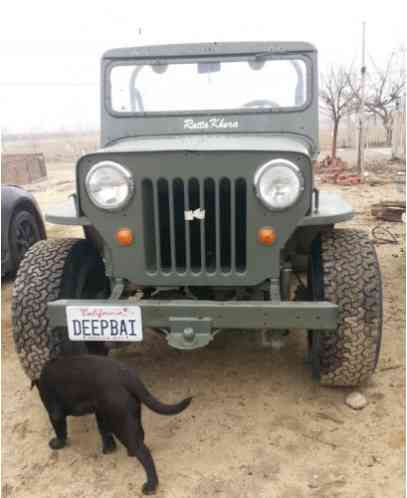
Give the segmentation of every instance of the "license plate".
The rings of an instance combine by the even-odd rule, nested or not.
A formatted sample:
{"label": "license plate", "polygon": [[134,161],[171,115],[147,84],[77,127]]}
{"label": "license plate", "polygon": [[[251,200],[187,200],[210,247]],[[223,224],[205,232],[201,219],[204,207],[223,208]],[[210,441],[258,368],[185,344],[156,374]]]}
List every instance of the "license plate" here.
{"label": "license plate", "polygon": [[66,311],[69,339],[73,341],[143,341],[142,319],[141,308],[133,305],[128,307],[114,306],[67,306]]}

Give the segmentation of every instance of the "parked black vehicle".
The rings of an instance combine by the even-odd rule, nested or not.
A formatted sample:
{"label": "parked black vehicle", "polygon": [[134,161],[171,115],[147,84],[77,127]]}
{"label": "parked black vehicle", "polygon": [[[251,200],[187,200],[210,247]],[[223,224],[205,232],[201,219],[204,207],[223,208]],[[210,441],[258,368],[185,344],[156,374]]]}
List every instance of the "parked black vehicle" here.
{"label": "parked black vehicle", "polygon": [[2,238],[1,245],[2,254],[1,259],[1,273],[3,277],[6,274],[14,274],[17,270],[20,263],[26,252],[32,245],[38,241],[46,238],[46,232],[40,209],[33,195],[16,185],[1,185],[1,220],[2,224],[1,235]]}

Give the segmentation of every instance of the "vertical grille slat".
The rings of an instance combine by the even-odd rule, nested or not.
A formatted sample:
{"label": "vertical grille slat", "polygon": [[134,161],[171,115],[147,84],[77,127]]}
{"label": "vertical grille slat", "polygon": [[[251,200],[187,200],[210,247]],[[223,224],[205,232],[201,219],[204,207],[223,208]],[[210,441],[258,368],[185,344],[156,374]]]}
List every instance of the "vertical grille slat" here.
{"label": "vertical grille slat", "polygon": [[222,178],[219,184],[219,204],[220,208],[218,212],[219,213],[220,227],[221,254],[220,255],[221,270],[225,273],[230,272],[231,268],[231,195],[230,180],[226,178]]}
{"label": "vertical grille slat", "polygon": [[187,250],[186,239],[186,226],[184,216],[185,207],[184,190],[184,181],[177,177],[173,182],[174,210],[175,243],[176,261],[176,266],[177,272],[182,273],[186,271],[186,254]]}
{"label": "vertical grille slat", "polygon": [[159,205],[158,192],[158,188],[157,184],[153,185],[152,191],[153,193],[153,207],[155,215],[156,222],[154,226],[156,243],[156,255],[157,267],[161,269],[161,247],[160,226],[159,228],[160,220]]}
{"label": "vertical grille slat", "polygon": [[246,241],[247,221],[247,188],[246,181],[242,178],[240,178],[235,181],[235,223],[236,229],[235,236],[236,258],[236,272],[244,272],[246,268],[246,247],[247,239]]}
{"label": "vertical grille slat", "polygon": [[220,199],[219,201],[220,192],[219,183],[215,181],[215,227],[216,225],[215,234],[215,252],[216,268],[216,272],[220,272],[221,268],[220,267],[220,262],[221,246],[220,239],[221,235],[220,220]]}
{"label": "vertical grille slat", "polygon": [[230,196],[230,229],[231,227],[230,236],[230,241],[231,253],[230,257],[231,261],[230,260],[231,271],[234,272],[236,268],[236,248],[235,244],[236,230],[236,226],[235,205],[236,201],[235,192],[235,182],[230,181],[230,187],[231,191]]}
{"label": "vertical grille slat", "polygon": [[[198,273],[201,269],[201,235],[200,220],[196,219],[189,223],[190,243],[190,254],[191,268],[194,273]],[[189,210],[194,212],[201,208],[200,192],[199,181],[195,178],[189,179],[188,186]]]}
{"label": "vertical grille slat", "polygon": [[215,197],[216,193],[215,182],[211,177],[204,180],[204,190],[205,226],[205,246],[206,250],[205,255],[205,260],[206,268],[209,273],[214,273],[216,270],[217,261],[216,263],[216,214]]}
{"label": "vertical grille slat", "polygon": [[169,188],[167,179],[159,178],[157,185],[158,209],[160,246],[161,266],[164,272],[169,272],[172,266],[170,234],[170,217],[169,194]]}
{"label": "vertical grille slat", "polygon": [[174,183],[169,181],[169,208],[170,236],[171,258],[171,267],[172,271],[175,271],[177,264],[176,253],[175,230],[175,216],[174,193]]}
{"label": "vertical grille slat", "polygon": [[[144,226],[145,263],[147,272],[169,275],[176,273],[181,274],[245,273],[247,265],[246,244],[247,220],[247,184],[244,178],[231,179],[223,177],[219,179],[213,178],[197,179],[199,178],[177,178],[159,178],[155,180],[146,179],[142,181],[142,199]],[[205,210],[205,219],[199,219],[198,210]],[[186,220],[184,214],[193,212],[192,220]]]}
{"label": "vertical grille slat", "polygon": [[[190,246],[191,248],[190,239],[190,224],[186,219],[185,221],[184,212],[183,214],[185,227],[186,241],[186,268],[188,271],[191,267],[191,255]],[[188,183],[187,183],[185,184],[184,185],[184,207],[185,211],[191,210],[190,209],[189,198],[188,187]]]}
{"label": "vertical grille slat", "polygon": [[[205,222],[204,220],[200,220],[200,233],[201,249],[200,247],[201,253],[201,268],[203,269],[205,268],[206,250],[205,227]],[[204,188],[205,183],[201,182],[200,184],[199,191],[201,207],[205,210],[205,186]]]}
{"label": "vertical grille slat", "polygon": [[156,225],[157,221],[155,215],[154,203],[153,184],[151,180],[143,180],[142,185],[142,190],[143,196],[142,200],[144,221],[144,250],[145,262],[147,270],[148,271],[153,273],[157,271],[157,254],[156,231]]}

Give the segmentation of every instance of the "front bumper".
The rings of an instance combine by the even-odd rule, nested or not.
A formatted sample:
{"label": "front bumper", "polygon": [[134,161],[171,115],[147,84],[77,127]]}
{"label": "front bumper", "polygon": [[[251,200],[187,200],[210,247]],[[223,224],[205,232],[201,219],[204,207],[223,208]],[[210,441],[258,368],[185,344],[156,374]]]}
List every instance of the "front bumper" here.
{"label": "front bumper", "polygon": [[[217,329],[291,329],[330,330],[336,329],[338,321],[338,306],[329,302],[248,301],[228,301],[224,302],[192,300],[141,300],[137,301],[113,300],[58,300],[48,304],[49,325],[51,329],[67,325],[66,316],[66,306],[141,306],[143,327],[148,328],[164,329],[168,331],[167,339],[170,345],[179,349],[192,349],[207,345],[213,337],[213,331]],[[186,338],[185,329],[193,330],[194,339]]]}

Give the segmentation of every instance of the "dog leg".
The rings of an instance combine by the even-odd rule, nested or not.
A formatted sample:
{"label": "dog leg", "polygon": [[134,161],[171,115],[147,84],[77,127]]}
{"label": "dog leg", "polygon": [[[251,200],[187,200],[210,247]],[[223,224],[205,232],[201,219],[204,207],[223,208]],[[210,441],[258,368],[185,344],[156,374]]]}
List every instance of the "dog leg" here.
{"label": "dog leg", "polygon": [[95,412],[98,429],[102,439],[102,450],[103,454],[108,454],[114,452],[116,449],[116,444],[112,434],[108,426],[108,424],[104,416],[100,412]]}
{"label": "dog leg", "polygon": [[46,383],[40,381],[36,383],[41,400],[49,416],[50,421],[56,434],[56,438],[52,438],[49,442],[50,447],[55,450],[60,449],[66,446],[67,438],[67,429],[66,416],[62,407],[57,400],[55,394],[52,389],[49,388]]}
{"label": "dog leg", "polygon": [[147,477],[147,482],[142,486],[142,490],[143,494],[148,495],[155,494],[158,486],[158,479],[153,459],[151,454],[147,446],[143,443],[133,450],[128,452],[129,456],[135,456],[140,462],[143,466],[145,470]]}
{"label": "dog leg", "polygon": [[136,457],[143,466],[147,477],[147,481],[142,487],[143,494],[150,495],[155,494],[159,483],[154,462],[151,454],[144,442],[144,432],[139,418],[137,419],[133,414],[127,416],[124,424],[120,427],[116,426],[115,434],[126,448],[130,457]]}
{"label": "dog leg", "polygon": [[67,443],[67,427],[66,416],[59,410],[53,410],[49,412],[49,417],[52,425],[56,434],[56,438],[52,438],[49,442],[50,449],[56,450],[61,449],[65,447]]}

